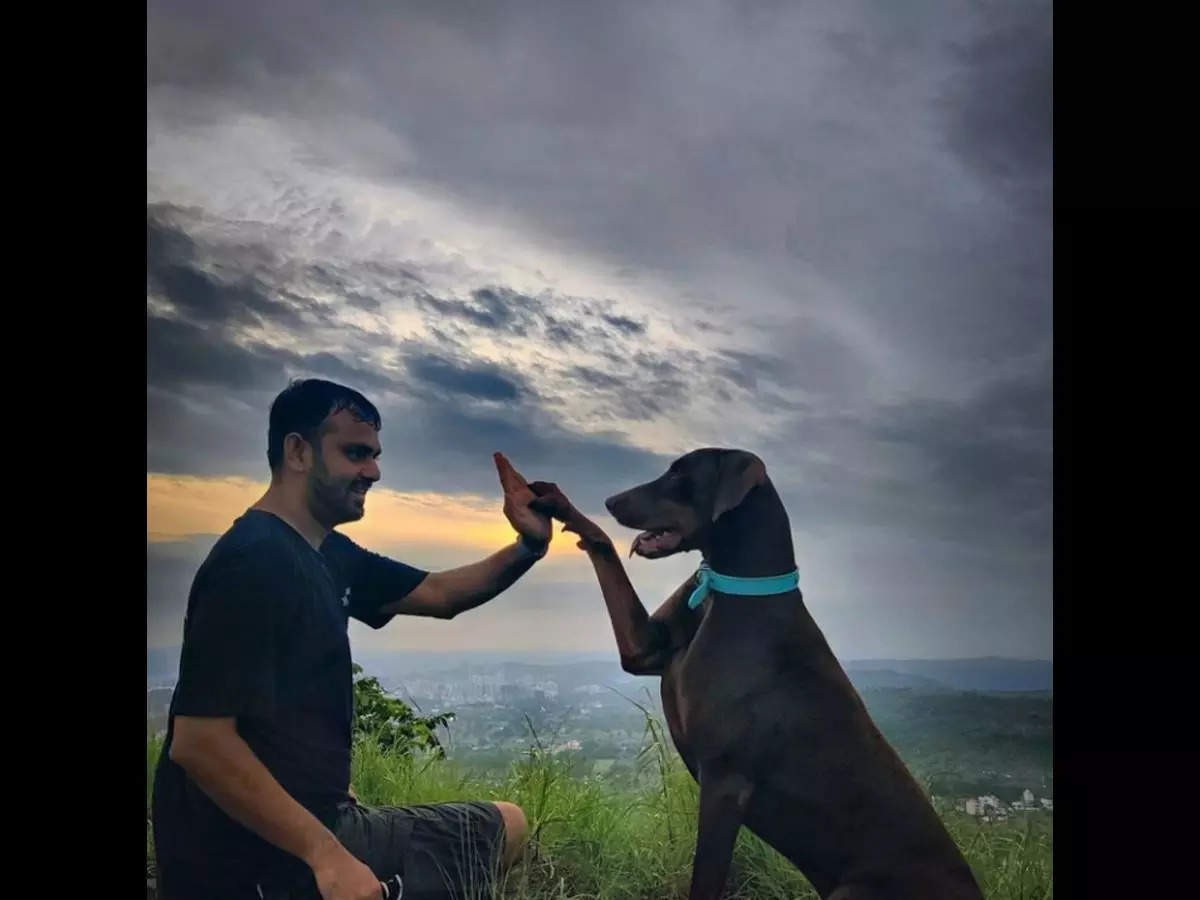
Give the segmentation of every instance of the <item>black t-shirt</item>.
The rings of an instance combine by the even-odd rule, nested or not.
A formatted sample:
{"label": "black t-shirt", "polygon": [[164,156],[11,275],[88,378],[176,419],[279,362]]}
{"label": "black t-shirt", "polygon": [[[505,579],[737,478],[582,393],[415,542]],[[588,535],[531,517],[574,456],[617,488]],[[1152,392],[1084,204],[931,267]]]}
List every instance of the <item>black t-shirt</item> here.
{"label": "black t-shirt", "polygon": [[156,857],[165,865],[174,861],[236,882],[274,876],[290,877],[305,870],[303,863],[229,818],[169,757],[176,716],[234,716],[241,736],[289,794],[331,828],[338,804],[349,797],[353,706],[352,664],[347,629],[350,616],[378,629],[391,619],[379,607],[405,597],[428,573],[368,551],[338,532],[331,532],[318,552],[287,523],[267,511],[247,510],[216,543],[194,578],[187,606],[178,681],[172,699],[165,742],[155,777],[153,808]]}

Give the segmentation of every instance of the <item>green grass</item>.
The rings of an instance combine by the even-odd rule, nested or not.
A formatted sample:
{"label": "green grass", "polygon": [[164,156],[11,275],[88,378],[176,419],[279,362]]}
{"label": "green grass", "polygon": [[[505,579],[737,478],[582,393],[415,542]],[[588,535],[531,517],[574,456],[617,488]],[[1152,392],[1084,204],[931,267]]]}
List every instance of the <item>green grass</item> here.
{"label": "green grass", "polygon": [[[524,808],[531,826],[531,839],[523,862],[510,872],[500,895],[505,900],[669,900],[687,897],[696,832],[697,788],[657,721],[648,717],[637,787],[618,787],[600,775],[573,776],[566,756],[549,754],[532,735],[529,750],[507,768],[487,775],[471,774],[453,762],[426,757],[407,758],[384,753],[367,740],[356,743],[353,759],[353,785],[363,803],[398,805],[468,799],[513,801]],[[984,824],[949,810],[943,818],[974,869],[988,900],[1045,900],[1052,897],[1052,815],[1037,813],[1001,824]],[[818,897],[805,878],[778,854],[743,828],[738,839],[726,897],[738,900],[805,900]],[[150,779],[161,744],[151,740],[147,752],[147,807],[150,802]],[[152,847],[148,828],[148,869],[152,868]]]}

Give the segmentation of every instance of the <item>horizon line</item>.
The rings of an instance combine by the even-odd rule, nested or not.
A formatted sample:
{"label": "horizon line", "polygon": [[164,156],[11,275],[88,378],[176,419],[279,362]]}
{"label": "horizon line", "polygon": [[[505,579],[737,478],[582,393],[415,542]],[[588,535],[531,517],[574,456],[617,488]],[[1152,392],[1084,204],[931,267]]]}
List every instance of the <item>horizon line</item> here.
{"label": "horizon line", "polygon": [[[604,650],[574,650],[487,648],[432,650],[425,648],[412,648],[402,647],[384,649],[368,648],[355,652],[354,656],[397,654],[432,656],[485,654],[499,654],[561,656],[591,656],[604,661],[610,656],[613,661],[620,662],[616,652]],[[841,662],[879,662],[886,661],[909,662],[948,662],[1000,660],[1014,662],[1038,662],[1053,663],[1053,657],[1035,657],[1013,656],[992,653],[975,656],[955,656],[941,657],[919,656],[854,656],[838,657]],[[167,646],[147,646],[147,652],[177,652],[181,650],[181,643]]]}

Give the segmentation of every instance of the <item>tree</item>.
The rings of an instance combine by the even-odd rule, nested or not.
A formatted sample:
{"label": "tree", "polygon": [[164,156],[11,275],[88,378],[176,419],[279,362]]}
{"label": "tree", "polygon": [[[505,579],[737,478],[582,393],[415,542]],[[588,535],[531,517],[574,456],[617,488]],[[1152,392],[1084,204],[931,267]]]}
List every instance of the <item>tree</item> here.
{"label": "tree", "polygon": [[355,706],[353,728],[355,736],[376,740],[381,748],[387,752],[409,755],[419,749],[431,750],[438,758],[444,758],[445,753],[436,732],[438,726],[446,726],[454,717],[454,712],[449,712],[427,717],[418,717],[407,703],[389,695],[384,691],[377,678],[365,675],[360,665],[353,664]]}

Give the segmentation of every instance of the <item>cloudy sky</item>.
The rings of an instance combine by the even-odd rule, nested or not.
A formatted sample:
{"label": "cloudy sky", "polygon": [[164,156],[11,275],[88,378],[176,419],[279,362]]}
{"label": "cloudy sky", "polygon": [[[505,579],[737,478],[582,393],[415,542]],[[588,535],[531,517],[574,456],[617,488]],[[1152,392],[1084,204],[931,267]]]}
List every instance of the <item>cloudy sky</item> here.
{"label": "cloudy sky", "polygon": [[[316,374],[358,386],[382,408],[383,480],[368,500],[368,517],[343,530],[370,547],[433,570],[473,561],[510,541],[490,453],[502,449],[528,477],[556,481],[624,545],[634,536],[603,514],[603,497],[658,475],[675,456],[699,446],[742,446],[762,456],[789,509],[806,603],[840,657],[1050,656],[1052,639],[1051,12],[1050,2],[855,2],[366,2],[152,0],[149,5],[147,179],[148,646],[177,645],[190,577],[213,541],[266,487],[266,410],[290,376]],[[587,558],[561,538],[545,561],[495,602],[448,623],[405,618],[378,632],[353,626],[356,648],[543,648],[616,652]],[[627,563],[645,604],[652,608],[699,563],[694,554]]]}

